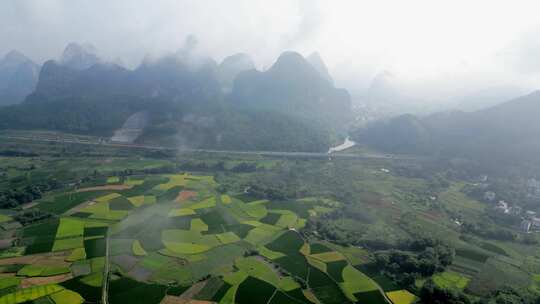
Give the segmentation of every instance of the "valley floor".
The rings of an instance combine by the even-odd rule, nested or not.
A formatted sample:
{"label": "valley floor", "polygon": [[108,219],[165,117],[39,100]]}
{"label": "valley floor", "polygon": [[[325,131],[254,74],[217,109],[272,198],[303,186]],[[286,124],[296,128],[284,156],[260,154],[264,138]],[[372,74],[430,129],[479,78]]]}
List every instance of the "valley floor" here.
{"label": "valley floor", "polygon": [[[0,151],[20,154],[0,157],[0,200],[5,209],[0,210],[1,243],[0,258],[0,303],[185,303],[189,300],[195,303],[379,303],[408,304],[417,301],[423,286],[429,284],[459,292],[474,300],[506,286],[535,294],[539,289],[540,262],[536,243],[517,240],[500,240],[463,230],[462,224],[485,222],[489,206],[466,195],[463,188],[473,185],[465,180],[430,178],[431,172],[423,177],[411,175],[423,162],[389,158],[315,158],[300,154],[290,160],[282,155],[197,153],[145,154],[150,152],[99,145],[77,145],[56,140],[49,142],[14,139],[0,144]],[[437,269],[428,274],[416,273],[409,283],[382,262],[381,257],[403,254],[413,261],[422,257],[426,263],[428,251],[443,252],[447,248],[453,252],[448,265],[430,256]],[[14,191],[28,191],[35,188],[31,202],[15,206],[21,196],[10,198]],[[434,242],[415,250],[411,244],[428,237]]]}

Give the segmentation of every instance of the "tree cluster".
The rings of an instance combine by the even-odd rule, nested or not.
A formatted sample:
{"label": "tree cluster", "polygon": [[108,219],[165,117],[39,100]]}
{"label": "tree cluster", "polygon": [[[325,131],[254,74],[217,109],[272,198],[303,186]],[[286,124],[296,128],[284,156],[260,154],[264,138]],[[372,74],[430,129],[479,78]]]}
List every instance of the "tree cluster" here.
{"label": "tree cluster", "polygon": [[49,213],[45,213],[40,211],[36,209],[30,209],[32,210],[27,210],[17,214],[14,218],[15,220],[19,222],[23,225],[27,225],[50,217],[51,216]]}
{"label": "tree cluster", "polygon": [[0,208],[11,209],[40,198],[42,197],[42,192],[48,190],[49,185],[38,185],[40,186],[33,185],[29,185],[25,187],[20,189],[10,189],[6,191],[0,193]]}
{"label": "tree cluster", "polygon": [[509,230],[500,228],[495,225],[489,225],[480,223],[464,222],[461,227],[461,232],[468,233],[480,236],[480,237],[504,241],[514,241],[517,239],[517,235],[513,232]]}
{"label": "tree cluster", "polygon": [[438,287],[430,278],[423,286],[420,292],[420,299],[422,303],[437,304],[470,304],[471,302],[463,293],[459,292]]}
{"label": "tree cluster", "polygon": [[438,286],[430,279],[422,287],[419,295],[421,303],[432,304],[469,304],[473,303],[478,304],[540,304],[540,299],[525,290],[519,290],[519,291],[509,287],[505,287],[495,291],[488,295],[476,301],[470,300],[464,293],[460,291],[444,289]]}
{"label": "tree cluster", "polygon": [[383,272],[386,275],[402,286],[412,286],[417,278],[433,276],[436,272],[441,272],[452,263],[455,253],[454,249],[436,240],[428,238],[419,238],[401,245],[401,249],[395,249],[375,252],[375,256],[376,264]]}

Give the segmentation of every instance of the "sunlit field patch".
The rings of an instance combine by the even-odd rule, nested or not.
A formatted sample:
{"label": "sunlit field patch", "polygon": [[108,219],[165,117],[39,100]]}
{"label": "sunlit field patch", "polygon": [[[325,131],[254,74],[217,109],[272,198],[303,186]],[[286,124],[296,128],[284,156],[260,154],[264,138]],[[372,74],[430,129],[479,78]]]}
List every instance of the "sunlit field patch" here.
{"label": "sunlit field patch", "polygon": [[415,295],[411,293],[406,290],[401,290],[397,291],[387,292],[386,294],[391,301],[395,304],[410,304],[414,303],[417,299]]}
{"label": "sunlit field patch", "polygon": [[177,209],[171,209],[168,214],[169,217],[186,216],[191,215],[195,215],[196,213],[193,209],[187,208],[181,208]]}

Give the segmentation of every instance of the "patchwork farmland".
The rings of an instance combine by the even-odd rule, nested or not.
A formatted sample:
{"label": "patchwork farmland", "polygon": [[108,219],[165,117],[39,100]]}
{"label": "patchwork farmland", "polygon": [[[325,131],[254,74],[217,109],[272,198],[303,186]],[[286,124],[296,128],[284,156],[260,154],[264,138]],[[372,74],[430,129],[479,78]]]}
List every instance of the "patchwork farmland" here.
{"label": "patchwork farmland", "polygon": [[[466,230],[455,223],[456,211],[466,222],[478,219],[489,209],[479,207],[480,202],[463,195],[464,182],[451,182],[438,188],[438,200],[433,200],[427,180],[382,173],[380,163],[328,161],[294,161],[278,159],[197,156],[190,154],[179,159],[134,157],[20,158],[3,157],[0,168],[6,174],[0,180],[0,191],[13,188],[28,191],[27,186],[57,180],[33,200],[15,208],[0,209],[0,303],[102,303],[165,303],[370,303],[409,304],[417,302],[425,289],[450,291],[454,294],[467,294],[472,300],[488,296],[508,286],[520,292],[540,290],[539,263],[535,242],[527,243],[536,234],[520,235],[513,241],[495,239]],[[450,249],[450,263],[440,264],[446,248]],[[434,272],[420,273],[425,268]]]}
{"label": "patchwork farmland", "polygon": [[[360,271],[343,253],[319,243],[309,243],[298,231],[304,227],[308,218],[338,208],[341,203],[311,198],[289,201],[285,204],[262,200],[251,199],[243,193],[224,193],[212,176],[183,173],[124,177],[110,176],[101,184],[84,186],[67,193],[56,193],[41,200],[35,208],[52,212],[55,216],[47,220],[13,230],[17,240],[13,247],[3,251],[0,261],[0,304],[33,302],[71,304],[101,302],[103,286],[108,285],[106,297],[109,303],[183,303],[186,299],[226,304],[271,303],[388,303],[389,299],[378,284]],[[109,273],[104,274],[105,264],[109,263]],[[407,298],[394,293],[393,298]],[[7,215],[2,221],[10,222]]]}

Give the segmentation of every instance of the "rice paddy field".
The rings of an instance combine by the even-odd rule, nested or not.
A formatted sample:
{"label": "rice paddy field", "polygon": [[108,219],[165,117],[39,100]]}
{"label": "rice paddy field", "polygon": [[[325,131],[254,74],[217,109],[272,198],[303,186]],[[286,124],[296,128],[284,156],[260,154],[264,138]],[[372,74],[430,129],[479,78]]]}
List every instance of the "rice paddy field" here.
{"label": "rice paddy field", "polygon": [[[0,265],[12,265],[2,269],[0,303],[92,303],[101,301],[103,284],[108,284],[108,301],[112,303],[149,303],[172,302],[184,298],[222,303],[352,303],[360,300],[354,295],[365,290],[379,292],[375,284],[351,266],[343,254],[314,243],[314,251],[310,253],[310,244],[297,232],[303,228],[310,212],[296,213],[297,209],[315,210],[330,209],[313,201],[289,201],[286,208],[267,200],[247,200],[242,193],[223,193],[212,175],[184,172],[176,174],[153,174],[126,177],[110,176],[88,186],[82,185],[67,192],[56,192],[42,198],[34,208],[55,214],[52,218],[15,230],[21,250],[0,260]],[[4,216],[1,221],[10,222],[12,218]],[[381,292],[380,303],[386,303]]]}
{"label": "rice paddy field", "polygon": [[[365,303],[410,304],[418,302],[419,290],[429,278],[441,288],[469,293],[474,300],[506,285],[540,291],[540,262],[534,245],[488,240],[477,237],[465,239],[449,214],[462,214],[464,218],[477,218],[487,207],[462,193],[463,182],[452,183],[438,193],[438,208],[432,208],[417,194],[428,188],[426,180],[381,173],[381,163],[359,163],[357,167],[342,165],[355,173],[353,178],[346,176],[348,184],[336,177],[336,163],[288,161],[281,159],[241,159],[231,156],[217,159],[207,156],[189,159],[189,170],[185,169],[181,155],[174,158],[121,157],[72,159],[56,158],[1,158],[0,169],[8,172],[0,182],[0,188],[18,183],[56,179],[65,181],[62,186],[45,192],[26,209],[0,211],[0,231],[5,240],[0,246],[0,303],[54,303],[59,304],[101,303],[104,295],[109,303],[219,303],[322,304]],[[382,240],[392,246],[421,230],[445,237],[455,248],[455,256],[450,266],[428,278],[420,278],[411,286],[400,286],[374,266],[374,249],[367,246],[350,246],[305,232],[310,222],[322,217],[341,233],[361,236],[367,245]],[[274,173],[284,166],[303,169],[301,183],[282,182]],[[226,171],[243,161],[259,163],[263,174]],[[30,211],[48,215],[38,220],[22,224],[17,221],[18,213]],[[264,197],[254,195],[246,185],[263,185],[275,191]],[[295,193],[293,198],[278,195],[282,188]],[[291,170],[287,176],[297,174]]]}

